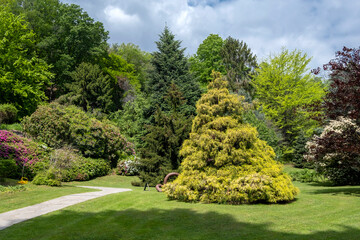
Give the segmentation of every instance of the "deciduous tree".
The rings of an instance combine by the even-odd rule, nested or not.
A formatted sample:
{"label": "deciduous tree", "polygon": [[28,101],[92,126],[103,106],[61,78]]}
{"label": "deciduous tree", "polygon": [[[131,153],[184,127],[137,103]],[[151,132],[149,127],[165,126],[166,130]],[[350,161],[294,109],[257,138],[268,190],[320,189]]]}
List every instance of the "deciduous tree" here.
{"label": "deciduous tree", "polygon": [[325,93],[324,85],[319,81],[308,71],[307,67],[311,59],[300,51],[296,50],[290,52],[284,48],[281,53],[271,57],[266,61],[260,64],[259,68],[256,69],[256,75],[253,81],[255,87],[257,96],[261,103],[265,114],[274,121],[275,125],[280,128],[287,142],[291,144],[302,130],[306,136],[310,136],[319,123],[311,118],[315,117],[322,112],[315,111],[311,108],[312,104],[321,101]]}
{"label": "deciduous tree", "polygon": [[22,117],[35,111],[37,106],[46,99],[45,90],[48,86],[53,76],[50,72],[50,68],[48,64],[42,60],[38,58],[35,52],[35,35],[29,28],[22,15],[17,16],[10,12],[8,8],[0,5],[0,94],[0,104],[11,103],[19,110],[18,117]]}
{"label": "deciduous tree", "polygon": [[[327,117],[333,120],[340,116],[348,117],[356,120],[359,125],[360,123],[360,48],[350,48],[344,47],[342,51],[336,52],[336,58],[330,61],[328,64],[324,65],[324,70],[331,72],[330,73],[330,85],[328,90],[324,99],[324,104]],[[320,69],[316,69],[314,73],[318,73]]]}
{"label": "deciduous tree", "polygon": [[191,70],[197,78],[197,79],[205,89],[207,85],[212,79],[211,75],[212,71],[217,71],[225,74],[226,72],[221,54],[222,49],[224,45],[224,41],[219,35],[215,34],[210,34],[199,46],[195,55],[190,58]]}

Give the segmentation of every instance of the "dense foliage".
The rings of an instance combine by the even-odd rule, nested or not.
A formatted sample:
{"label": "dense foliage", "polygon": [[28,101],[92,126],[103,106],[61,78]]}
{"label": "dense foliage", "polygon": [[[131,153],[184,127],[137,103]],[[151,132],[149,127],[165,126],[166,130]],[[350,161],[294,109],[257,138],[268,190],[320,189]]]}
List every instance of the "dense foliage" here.
{"label": "dense foliage", "polygon": [[18,118],[32,113],[40,103],[46,99],[45,90],[49,83],[52,76],[49,65],[38,57],[35,51],[35,34],[29,29],[27,24],[24,20],[23,16],[17,16],[8,11],[8,9],[2,5],[0,7],[0,92],[0,104],[10,103],[14,105],[18,111]]}
{"label": "dense foliage", "polygon": [[134,72],[137,78],[138,82],[140,86],[140,90],[144,91],[146,86],[146,82],[148,77],[148,75],[152,68],[153,68],[151,62],[152,55],[149,53],[141,50],[137,45],[131,43],[125,44],[123,43],[119,45],[115,44],[111,46],[110,52],[113,53],[120,55],[125,61],[134,66]]}
{"label": "dense foliage", "polygon": [[308,152],[306,156],[307,160],[313,163],[318,171],[323,174],[336,184],[360,184],[360,128],[355,121],[349,118],[340,117],[336,120],[332,120],[329,125],[326,126],[320,136],[315,136],[307,145]]}
{"label": "dense foliage", "polygon": [[249,110],[243,112],[243,120],[244,122],[249,124],[257,129],[259,139],[263,140],[263,141],[267,142],[268,145],[271,146],[276,154],[276,159],[280,159],[282,155],[282,150],[280,146],[281,144],[281,134],[277,133],[274,127],[270,121],[265,118],[264,114],[260,112],[257,110],[253,110],[249,109]]}
{"label": "dense foliage", "polygon": [[70,148],[63,148],[54,150],[50,157],[50,162],[48,172],[53,172],[57,180],[63,181],[64,182],[76,180],[78,181],[82,181],[91,179],[95,177],[107,175],[110,170],[110,166],[108,162],[102,159],[85,158],[80,155]]}
{"label": "dense foliage", "polygon": [[0,124],[3,123],[10,124],[16,121],[16,119],[18,111],[14,105],[12,104],[0,104]]}
{"label": "dense foliage", "polygon": [[197,83],[189,72],[187,60],[184,55],[185,49],[181,49],[179,40],[175,40],[175,37],[166,26],[159,39],[156,43],[158,49],[159,50],[153,53],[153,57],[151,62],[154,68],[149,77],[148,86],[148,93],[150,96],[150,101],[155,113],[157,105],[162,111],[169,111],[170,109],[168,105],[164,101],[164,97],[168,92],[172,83],[176,84],[179,89],[182,93],[186,103],[181,106],[181,111],[188,116],[195,113],[195,105],[201,94],[200,89]]}
{"label": "dense foliage", "polygon": [[[324,99],[324,101],[326,116],[331,119],[335,119],[340,116],[347,117],[356,120],[359,125],[360,121],[360,48],[350,48],[344,47],[342,51],[336,52],[336,58],[330,61],[328,64],[324,65],[324,70],[330,71],[330,84],[329,89]],[[317,74],[320,69],[314,70]]]}
{"label": "dense foliage", "polygon": [[239,97],[228,93],[227,82],[221,79],[220,74],[215,74],[215,80],[209,84],[208,93],[204,94],[197,104],[197,115],[194,119],[189,139],[185,141],[180,152],[184,159],[181,165],[182,171],[176,180],[165,185],[164,189],[169,198],[185,201],[199,201],[207,203],[212,202],[235,204],[257,202],[270,202],[274,203],[293,200],[298,191],[292,184],[289,176],[282,172],[282,166],[273,159],[275,155],[271,147],[257,137],[256,129],[247,124],[243,124],[241,118],[242,106]]}
{"label": "dense foliage", "polygon": [[26,138],[17,135],[11,132],[3,130],[0,130],[0,177],[4,177],[17,178],[21,177],[23,172],[25,177],[32,178],[42,167],[41,161],[46,161],[48,158],[49,152],[43,147],[39,145],[35,142]]}
{"label": "dense foliage", "polygon": [[50,90],[48,93],[49,98],[53,99],[63,93],[67,92],[66,84],[71,83],[72,81],[70,74],[79,65],[83,62],[95,63],[106,55],[106,42],[109,33],[105,31],[102,23],[94,21],[80,6],[73,4],[68,4],[62,3],[58,0],[8,0],[11,10],[17,14],[23,14],[30,27],[37,36],[36,41],[36,49],[40,57],[53,66],[51,72],[55,74]]}
{"label": "dense foliage", "polygon": [[229,83],[229,88],[232,92],[236,92],[241,95],[245,96],[245,100],[249,101],[254,96],[254,90],[252,84],[251,86],[252,75],[257,65],[256,57],[246,43],[233,38],[229,36],[225,41],[220,53],[224,67],[225,67],[227,80]]}
{"label": "dense foliage", "polygon": [[100,121],[88,115],[80,109],[74,106],[63,106],[56,103],[39,107],[32,115],[24,120],[24,131],[35,139],[45,143],[51,147],[58,148],[67,145],[71,146],[80,151],[85,157],[100,158],[110,160],[113,166],[116,166],[117,161],[123,154],[135,154],[131,144],[122,136],[117,127],[107,121]]}
{"label": "dense foliage", "polygon": [[206,87],[207,85],[212,79],[211,75],[212,71],[218,71],[225,75],[226,71],[222,60],[221,53],[224,44],[224,40],[220,36],[216,34],[210,34],[199,46],[195,55],[189,59],[191,66],[191,70],[197,78],[197,79],[202,85]]}
{"label": "dense foliage", "polygon": [[274,121],[275,125],[280,128],[287,142],[292,143],[298,135],[300,131],[304,131],[307,136],[311,135],[314,129],[318,126],[318,122],[311,119],[321,113],[312,110],[311,105],[321,100],[325,93],[323,85],[308,72],[307,66],[311,60],[307,56],[300,51],[295,50],[291,52],[284,49],[280,54],[270,57],[268,61],[261,64],[256,70],[256,76],[253,82],[257,92],[257,96],[261,103],[265,114]]}
{"label": "dense foliage", "polygon": [[178,110],[185,101],[182,97],[181,92],[177,89],[175,84],[172,84],[170,89],[165,99],[167,103],[171,108],[171,112],[166,113],[158,109],[155,114],[155,123],[147,126],[148,132],[144,138],[144,147],[140,149],[140,178],[144,183],[148,183],[153,186],[163,181],[165,176],[169,173],[175,171],[179,168],[182,158],[179,154],[179,150],[185,139],[187,139],[190,131],[192,118],[186,116],[178,111]]}
{"label": "dense foliage", "polygon": [[150,108],[150,104],[147,98],[142,94],[138,94],[135,99],[132,100],[125,103],[122,110],[120,110],[110,115],[111,120],[118,126],[122,134],[124,134],[130,142],[134,143],[136,148],[141,148],[143,144],[142,138],[146,135],[147,132],[144,126],[150,124],[150,121],[146,117]]}

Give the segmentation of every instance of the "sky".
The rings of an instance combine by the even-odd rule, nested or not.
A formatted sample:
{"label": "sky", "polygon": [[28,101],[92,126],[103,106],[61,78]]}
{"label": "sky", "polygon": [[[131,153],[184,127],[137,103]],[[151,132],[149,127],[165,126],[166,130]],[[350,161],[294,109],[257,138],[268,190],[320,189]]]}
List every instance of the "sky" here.
{"label": "sky", "polygon": [[281,52],[282,47],[292,50],[297,49],[307,53],[312,59],[309,68],[321,67],[335,57],[335,52],[341,50],[344,46],[358,48],[360,44],[360,0],[62,0],[62,2],[80,5],[92,18],[103,23],[110,36],[109,43],[133,43],[139,46],[144,51],[152,52],[157,50],[155,42],[159,39],[159,35],[167,25],[178,40],[182,41],[182,47],[186,49],[186,54],[190,55],[195,54],[199,45],[210,34],[217,34],[225,40],[228,36],[244,41],[257,56],[259,62],[265,60],[270,56]]}

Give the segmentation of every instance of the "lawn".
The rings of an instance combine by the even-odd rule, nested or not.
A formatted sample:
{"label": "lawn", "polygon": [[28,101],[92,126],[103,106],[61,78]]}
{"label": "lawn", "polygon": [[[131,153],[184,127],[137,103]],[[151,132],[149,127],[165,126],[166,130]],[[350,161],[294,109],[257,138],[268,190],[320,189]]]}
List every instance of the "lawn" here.
{"label": "lawn", "polygon": [[253,239],[360,239],[360,186],[331,187],[313,184],[295,183],[302,191],[294,202],[286,204],[261,204],[233,206],[229,205],[185,203],[176,201],[169,201],[163,193],[158,193],[153,188],[149,191],[143,191],[143,188],[131,186],[132,177],[108,176],[85,182],[76,182],[68,184],[61,188],[35,187],[29,191],[10,194],[0,194],[1,211],[8,210],[22,206],[19,202],[30,205],[48,198],[72,193],[72,191],[84,191],[74,185],[85,185],[132,188],[134,191],[110,195],[92,200],[15,225],[0,231],[0,239],[10,240],[15,239],[80,239],[84,240],[119,239]]}

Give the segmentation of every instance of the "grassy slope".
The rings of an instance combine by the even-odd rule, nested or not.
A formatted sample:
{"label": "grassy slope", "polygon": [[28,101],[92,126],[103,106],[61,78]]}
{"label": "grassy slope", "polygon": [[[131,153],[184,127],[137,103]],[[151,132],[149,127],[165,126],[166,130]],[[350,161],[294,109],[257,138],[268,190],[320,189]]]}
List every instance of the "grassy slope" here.
{"label": "grassy slope", "polygon": [[[132,192],[119,193],[92,200],[15,225],[0,232],[0,239],[80,239],[84,240],[107,239],[266,239],[359,239],[360,233],[360,187],[328,187],[296,183],[301,192],[296,201],[288,204],[267,205],[263,204],[232,206],[226,205],[185,203],[174,201],[169,201],[164,194],[158,193],[153,189],[144,192],[142,188],[135,188],[130,185],[132,178],[115,176],[107,176],[87,182],[73,183],[68,185],[84,185],[122,187],[133,188]],[[15,193],[11,196],[15,197],[19,194],[30,194],[30,192]],[[44,194],[48,190],[38,193],[37,198]],[[64,191],[72,188],[67,186]]]}

